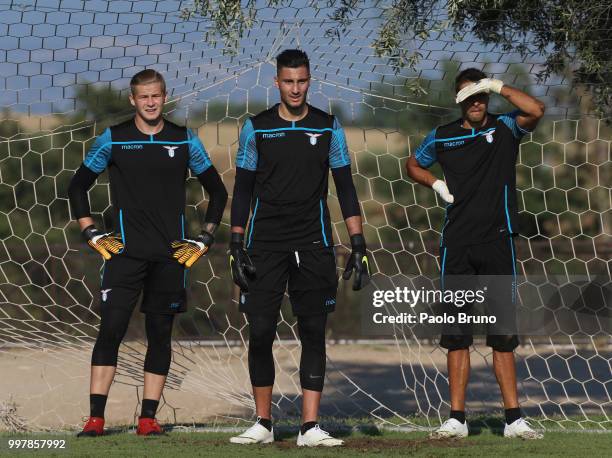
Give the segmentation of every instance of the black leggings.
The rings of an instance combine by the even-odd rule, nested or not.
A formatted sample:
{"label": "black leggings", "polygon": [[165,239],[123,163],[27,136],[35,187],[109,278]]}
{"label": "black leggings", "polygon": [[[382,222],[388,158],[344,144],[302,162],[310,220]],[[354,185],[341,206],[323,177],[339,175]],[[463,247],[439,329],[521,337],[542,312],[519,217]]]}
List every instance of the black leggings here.
{"label": "black leggings", "polygon": [[[116,366],[118,353],[120,344],[124,337],[127,330],[132,311],[118,308],[108,308],[102,307],[100,330],[93,351],[91,365],[96,366]],[[171,337],[174,315],[153,314],[147,313],[145,317],[145,326],[148,345],[144,366],[145,372],[167,376],[171,361]]]}
{"label": "black leggings", "polygon": [[[300,363],[300,382],[303,389],[321,392],[323,389],[326,363],[325,332],[327,317],[327,313],[317,315],[307,316],[298,316],[297,320],[299,335],[302,347]],[[275,377],[275,370],[272,349],[277,327],[277,315],[247,314],[250,330],[248,360],[250,376],[252,385],[256,387],[273,386]]]}

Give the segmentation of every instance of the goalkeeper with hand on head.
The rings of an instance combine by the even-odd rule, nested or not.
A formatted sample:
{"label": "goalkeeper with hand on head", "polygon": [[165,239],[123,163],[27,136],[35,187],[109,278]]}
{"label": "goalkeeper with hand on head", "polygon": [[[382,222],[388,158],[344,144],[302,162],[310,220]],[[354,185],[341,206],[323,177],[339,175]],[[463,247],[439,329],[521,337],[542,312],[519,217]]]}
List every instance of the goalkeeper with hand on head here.
{"label": "goalkeeper with hand on head", "polygon": [[[487,294],[488,305],[499,304],[497,311],[505,322],[495,331],[488,330],[487,343],[493,350],[493,366],[503,399],[506,421],[503,436],[529,439],[541,437],[522,417],[518,401],[514,352],[519,343],[517,335],[505,334],[509,330],[515,333],[513,312],[516,299],[516,277],[514,237],[518,232],[518,207],[516,195],[516,164],[520,140],[524,134],[533,130],[545,112],[543,103],[522,91],[506,85],[502,81],[489,78],[479,69],[469,68],[459,73],[456,78],[456,102],[461,106],[462,118],[432,130],[407,163],[407,174],[417,182],[433,188],[446,204],[446,218],[442,231],[440,247],[441,283],[443,289],[466,289],[459,276],[486,276],[496,282],[495,294]],[[473,338],[470,329],[446,328],[441,335],[440,345],[448,350],[447,358],[451,408],[450,417],[433,435],[437,437],[464,437],[469,434],[465,417],[465,392],[468,381],[470,365],[469,351]],[[489,93],[499,94],[516,107],[515,111],[500,115],[488,113]],[[439,161],[447,182],[437,179],[427,169]],[[459,305],[451,307],[451,313],[457,313]]]}
{"label": "goalkeeper with hand on head", "polygon": [[[200,140],[190,129],[173,124],[162,117],[162,109],[167,97],[164,78],[155,70],[143,70],[132,77],[130,100],[135,109],[134,118],[105,130],[96,140],[71,182],[68,192],[73,214],[77,218],[85,241],[105,259],[101,283],[100,327],[91,359],[90,416],[79,436],[97,436],[103,434],[105,404],[116,370],[119,346],[126,332],[131,314],[142,290],[143,296],[141,310],[145,315],[147,349],[144,365],[144,388],[141,414],[136,432],[140,435],[162,434],[162,429],[154,418],[171,363],[171,333],[175,314],[186,311],[186,270],[210,249],[227,200],[227,192]],[[189,169],[196,176],[210,197],[202,232],[197,237],[189,237],[185,232],[185,182]],[[96,179],[108,167],[115,231],[104,232],[97,229],[91,216],[87,192]]]}

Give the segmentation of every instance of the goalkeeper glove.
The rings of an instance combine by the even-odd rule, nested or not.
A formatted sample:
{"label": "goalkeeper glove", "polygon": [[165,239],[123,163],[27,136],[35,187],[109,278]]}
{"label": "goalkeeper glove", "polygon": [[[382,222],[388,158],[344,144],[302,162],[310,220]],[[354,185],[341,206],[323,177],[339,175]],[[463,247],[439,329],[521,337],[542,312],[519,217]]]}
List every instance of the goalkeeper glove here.
{"label": "goalkeeper glove", "polygon": [[445,182],[441,180],[437,180],[432,184],[432,189],[439,194],[442,199],[447,203],[450,204],[454,203],[454,196],[450,192]]}
{"label": "goalkeeper glove", "polygon": [[229,254],[230,266],[234,283],[244,292],[248,292],[248,279],[255,277],[256,269],[243,246],[244,235],[240,233],[232,233],[231,238]]}
{"label": "goalkeeper glove", "polygon": [[346,265],[345,270],[342,276],[344,280],[349,280],[354,270],[355,272],[352,288],[355,291],[360,290],[370,282],[369,262],[367,256],[365,240],[362,234],[354,234],[351,238],[352,251]]}
{"label": "goalkeeper glove", "polygon": [[203,230],[202,233],[196,237],[192,239],[187,238],[179,240],[173,241],[171,245],[174,250],[175,250],[173,256],[180,264],[184,264],[185,268],[190,268],[200,257],[207,253],[214,242],[214,238],[213,235]]}
{"label": "goalkeeper glove", "polygon": [[116,234],[110,233],[112,232],[104,233],[100,232],[94,225],[90,225],[82,231],[82,235],[86,242],[101,255],[102,255],[105,260],[110,260],[112,255],[121,253],[124,247],[124,245],[121,237]]}
{"label": "goalkeeper glove", "polygon": [[489,93],[491,92],[499,94],[504,84],[501,80],[489,78],[484,78],[475,83],[472,83],[467,85],[457,93],[456,98],[456,103],[458,104],[470,97],[476,94],[481,93]]}

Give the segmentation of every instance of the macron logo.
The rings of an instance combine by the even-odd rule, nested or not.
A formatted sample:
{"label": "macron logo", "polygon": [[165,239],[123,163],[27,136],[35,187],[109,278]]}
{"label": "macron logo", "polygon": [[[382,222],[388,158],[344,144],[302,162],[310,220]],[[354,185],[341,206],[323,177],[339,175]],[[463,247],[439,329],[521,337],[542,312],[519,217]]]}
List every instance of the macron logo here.
{"label": "macron logo", "polygon": [[448,148],[459,146],[464,144],[466,142],[463,140],[459,141],[457,141],[447,142],[443,143],[443,147]]}
{"label": "macron logo", "polygon": [[263,133],[262,136],[263,139],[272,139],[276,138],[285,137],[285,132],[279,132],[275,133]]}
{"label": "macron logo", "polygon": [[125,145],[121,145],[121,149],[127,150],[142,149],[143,149],[143,145],[141,144],[123,144]]}
{"label": "macron logo", "polygon": [[175,150],[178,149],[178,146],[165,146],[164,144],[163,148],[165,148],[168,152],[169,157],[172,158],[175,156]]}

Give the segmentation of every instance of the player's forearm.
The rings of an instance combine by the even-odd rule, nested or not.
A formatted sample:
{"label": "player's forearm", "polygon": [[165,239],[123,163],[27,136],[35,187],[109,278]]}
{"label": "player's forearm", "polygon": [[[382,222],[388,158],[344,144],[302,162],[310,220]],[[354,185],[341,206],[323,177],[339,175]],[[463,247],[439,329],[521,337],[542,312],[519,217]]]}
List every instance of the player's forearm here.
{"label": "player's forearm", "polygon": [[231,209],[231,233],[244,233],[250,212],[250,207],[255,181],[255,171],[253,171],[237,167]]}
{"label": "player's forearm", "polygon": [[198,179],[202,185],[209,197],[209,202],[205,218],[205,222],[203,226],[203,230],[213,235],[222,218],[225,207],[227,202],[228,196],[227,192],[219,175],[213,165],[204,172],[198,175]]}
{"label": "player's forearm", "polygon": [[337,194],[339,201],[341,210],[345,221],[351,217],[357,216],[361,215],[359,203],[355,187],[352,178],[350,164],[342,167],[332,168],[332,174],[336,187]]}
{"label": "player's forearm", "polygon": [[218,226],[217,224],[208,222],[205,222],[202,227],[202,228],[204,232],[208,232],[210,234],[214,234]]}
{"label": "player's forearm", "polygon": [[363,233],[362,222],[359,204],[354,184],[352,180],[350,165],[341,167],[332,168],[332,172],[341,209],[345,222],[349,236]]}
{"label": "player's forearm", "polygon": [[432,187],[433,183],[438,180],[430,171],[421,167],[414,156],[410,156],[406,163],[406,170],[409,177],[416,182],[420,184],[425,186]]}
{"label": "player's forearm", "polygon": [[354,235],[363,233],[362,220],[361,216],[353,216],[346,219],[345,218],[345,222],[349,236],[353,236]]}
{"label": "player's forearm", "polygon": [[82,231],[86,228],[92,225],[95,225],[93,218],[89,217],[82,217],[84,218],[79,218],[78,221],[80,228],[81,232]]}
{"label": "player's forearm", "polygon": [[540,119],[544,114],[545,107],[543,102],[518,89],[508,85],[504,85],[501,90],[500,94],[521,111],[523,115],[535,119]]}
{"label": "player's forearm", "polygon": [[90,206],[87,193],[89,189],[96,179],[98,175],[83,164],[77,170],[70,183],[68,190],[68,195],[73,217],[78,220],[82,230],[86,226],[81,225],[81,221],[86,219],[93,225],[93,221],[90,217]]}

